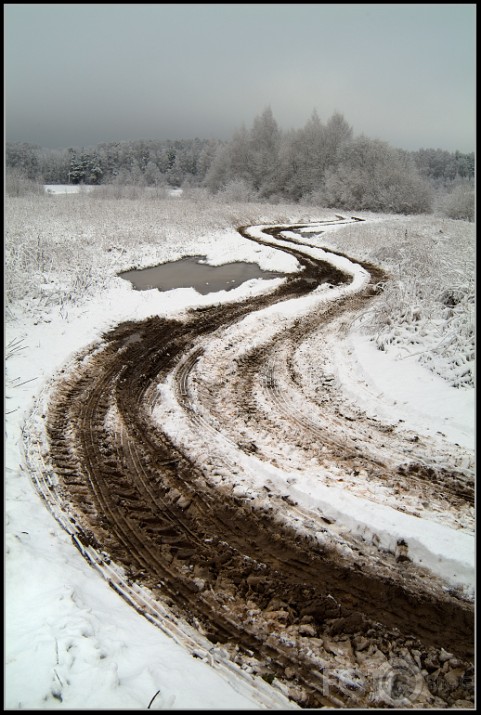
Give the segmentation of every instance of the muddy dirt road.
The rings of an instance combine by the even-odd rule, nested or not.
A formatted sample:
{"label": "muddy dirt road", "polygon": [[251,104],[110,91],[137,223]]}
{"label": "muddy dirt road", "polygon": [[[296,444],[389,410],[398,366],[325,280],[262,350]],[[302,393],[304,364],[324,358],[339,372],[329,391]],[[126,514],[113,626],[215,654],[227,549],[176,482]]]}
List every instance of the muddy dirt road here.
{"label": "muddy dirt road", "polygon": [[[326,373],[322,394],[309,389],[295,363],[306,338],[328,329],[342,336],[352,315],[364,310],[384,276],[376,266],[364,265],[364,285],[319,308],[272,326],[270,337],[249,348],[242,337],[275,306],[285,306],[309,297],[317,286],[347,286],[353,277],[316,256],[304,225],[264,227],[261,234],[240,227],[242,235],[295,255],[302,269],[269,294],[239,302],[194,310],[180,320],[156,318],[117,326],[65,367],[49,392],[47,406],[41,407],[25,433],[27,457],[39,491],[82,553],[134,607],[214,665],[260,676],[302,707],[473,706],[473,603],[412,562],[403,542],[391,553],[356,539],[320,513],[306,510],[267,481],[257,492],[243,487],[243,473],[254,465],[287,469],[307,459],[327,469],[334,464],[352,493],[362,492],[367,482],[383,488],[387,500],[416,515],[427,502],[436,512],[465,518],[474,501],[472,469],[446,468],[446,452],[427,450],[424,444],[367,417],[337,394],[331,377]],[[176,410],[185,424],[182,440],[165,426]],[[42,433],[47,437],[48,451],[41,449]]]}

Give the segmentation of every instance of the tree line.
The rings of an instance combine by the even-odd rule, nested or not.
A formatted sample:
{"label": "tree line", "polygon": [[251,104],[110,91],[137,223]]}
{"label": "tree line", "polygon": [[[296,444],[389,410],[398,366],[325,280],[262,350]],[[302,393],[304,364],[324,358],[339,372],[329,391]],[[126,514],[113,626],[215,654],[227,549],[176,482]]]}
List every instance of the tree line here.
{"label": "tree line", "polygon": [[6,169],[15,168],[21,171],[28,180],[39,180],[47,184],[106,184],[111,183],[140,184],[153,186],[165,183],[171,186],[179,186],[188,180],[201,185],[219,142],[215,140],[201,140],[196,138],[192,140],[164,141],[147,140],[112,142],[102,143],[90,148],[47,149],[27,143],[6,143]]}
{"label": "tree line", "polygon": [[286,131],[280,129],[271,110],[267,108],[255,118],[250,128],[240,127],[229,141],[193,139],[189,140],[143,140],[102,143],[90,148],[47,149],[27,143],[6,143],[6,170],[19,172],[29,180],[45,183],[88,184],[131,184],[141,186],[190,186],[205,187],[212,193],[228,200],[314,203],[328,207],[406,213],[430,212],[434,195],[442,189],[449,191],[459,185],[471,187],[474,180],[474,154],[424,148],[413,152],[397,149],[382,141],[364,136],[354,137],[352,128],[341,114],[336,112],[323,124],[315,110],[303,128]]}

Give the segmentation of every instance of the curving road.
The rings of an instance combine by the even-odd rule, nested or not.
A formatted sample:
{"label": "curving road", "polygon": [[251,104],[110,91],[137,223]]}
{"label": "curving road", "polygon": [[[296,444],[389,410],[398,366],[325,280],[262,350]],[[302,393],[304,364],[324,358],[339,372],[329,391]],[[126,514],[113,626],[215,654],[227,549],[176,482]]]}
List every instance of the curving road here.
{"label": "curving road", "polygon": [[[341,336],[352,315],[364,310],[385,277],[379,267],[361,264],[363,279],[359,284],[342,267],[348,258],[321,251],[319,240],[306,238],[308,224],[239,229],[240,235],[294,255],[302,268],[271,293],[244,301],[194,310],[183,321],[158,318],[120,324],[64,368],[25,428],[26,453],[40,493],[82,553],[136,609],[218,668],[234,669],[239,678],[254,674],[275,685],[300,707],[385,707],[407,702],[428,707],[472,700],[473,604],[413,563],[402,543],[393,554],[355,538],[323,514],[303,507],[280,489],[274,476],[284,470],[300,470],[307,461],[343,477],[352,494],[364,494],[367,483],[398,505],[403,495],[404,512],[416,514],[423,502],[442,514],[466,515],[473,506],[473,469],[453,467],[453,458],[441,446],[436,454],[422,442],[373,420],[342,399],[329,372],[322,376],[323,393],[309,389],[298,363],[307,338],[331,329]],[[319,227],[319,233],[347,220],[340,217]],[[250,479],[255,470],[265,477],[263,482]],[[48,454],[40,447],[46,435]]]}

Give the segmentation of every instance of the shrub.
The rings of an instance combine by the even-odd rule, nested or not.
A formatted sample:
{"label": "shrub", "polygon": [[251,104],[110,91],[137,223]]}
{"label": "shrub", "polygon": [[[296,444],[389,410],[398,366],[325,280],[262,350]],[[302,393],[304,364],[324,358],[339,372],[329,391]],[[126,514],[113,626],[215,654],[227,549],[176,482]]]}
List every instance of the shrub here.
{"label": "shrub", "polygon": [[8,196],[17,197],[44,193],[43,185],[26,177],[24,173],[20,170],[15,168],[7,170],[5,178],[5,192]]}
{"label": "shrub", "polygon": [[470,184],[461,184],[456,187],[444,200],[441,210],[443,214],[449,218],[465,220],[473,222],[475,215],[475,206],[474,187]]}

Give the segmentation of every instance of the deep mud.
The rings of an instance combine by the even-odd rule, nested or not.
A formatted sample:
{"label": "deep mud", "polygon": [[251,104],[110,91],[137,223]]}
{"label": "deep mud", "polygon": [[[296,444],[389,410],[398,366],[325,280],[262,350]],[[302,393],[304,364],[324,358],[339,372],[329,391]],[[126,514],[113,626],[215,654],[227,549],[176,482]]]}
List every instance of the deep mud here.
{"label": "deep mud", "polygon": [[[268,343],[251,350],[226,352],[226,364],[209,355],[209,343],[249,314],[279,302],[309,294],[322,281],[337,285],[348,279],[343,273],[303,252],[302,225],[289,227],[297,239],[282,237],[282,248],[295,256],[302,268],[272,293],[241,302],[194,310],[183,320],[151,318],[140,323],[124,323],[104,335],[100,343],[86,348],[55,382],[41,417],[43,427],[26,431],[27,453],[39,490],[80,550],[138,610],[162,627],[160,614],[190,624],[192,632],[209,647],[192,652],[200,657],[238,664],[240,672],[253,673],[278,686],[300,707],[473,707],[473,604],[412,563],[401,542],[395,553],[382,553],[373,545],[351,539],[321,515],[307,514],[287,497],[266,488],[263,499],[244,497],[217,476],[224,470],[235,485],[237,465],[214,452],[196,459],[194,449],[174,441],[158,419],[162,398],[157,386],[169,378],[174,380],[177,399],[192,430],[206,440],[221,434],[245,454],[255,453],[264,463],[272,459],[269,440],[275,437],[277,463],[282,466],[284,448],[294,460],[297,452],[324,465],[334,462],[354,491],[366,480],[406,496],[406,510],[415,513],[419,501],[428,502],[441,513],[448,507],[461,515],[474,503],[471,471],[446,467],[446,457],[428,462],[422,444],[406,443],[406,438],[343,407],[327,374],[324,394],[310,394],[295,369],[296,351],[308,335],[337,323],[340,332],[346,315],[365,309],[385,275],[373,265],[364,265],[371,278],[366,288],[285,329]],[[43,428],[48,438],[48,453],[42,454],[36,442]],[[281,513],[295,513],[305,528],[297,529]],[[292,392],[305,394],[307,408],[287,396]],[[269,227],[273,246],[285,227]],[[326,536],[322,544],[312,537],[306,524]],[[224,407],[229,404],[231,417],[226,425]],[[246,227],[238,231],[253,240]]]}

